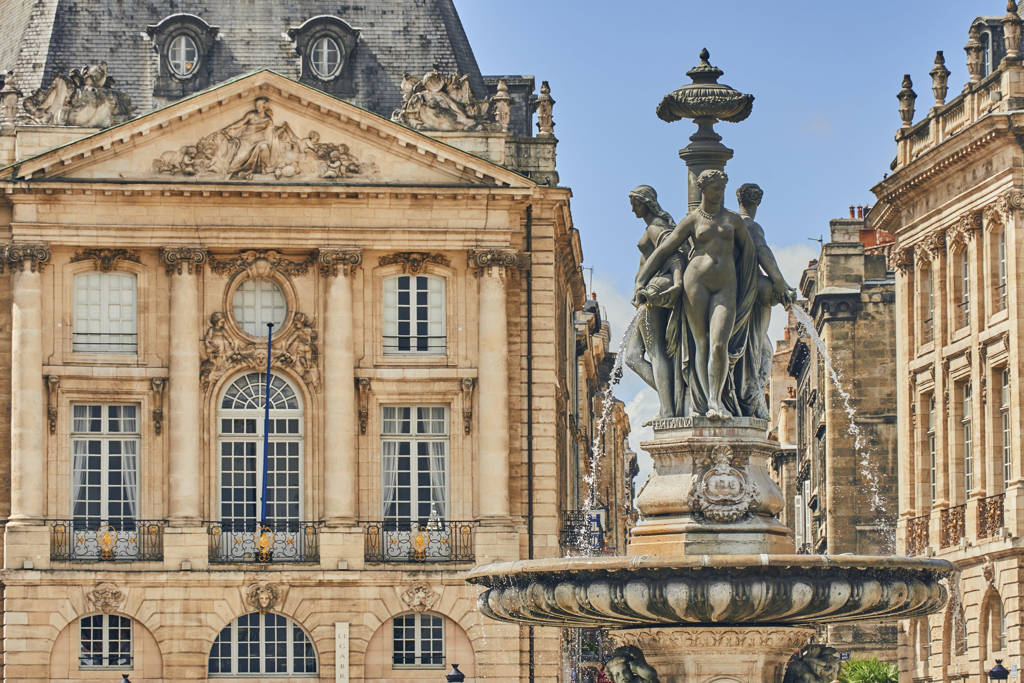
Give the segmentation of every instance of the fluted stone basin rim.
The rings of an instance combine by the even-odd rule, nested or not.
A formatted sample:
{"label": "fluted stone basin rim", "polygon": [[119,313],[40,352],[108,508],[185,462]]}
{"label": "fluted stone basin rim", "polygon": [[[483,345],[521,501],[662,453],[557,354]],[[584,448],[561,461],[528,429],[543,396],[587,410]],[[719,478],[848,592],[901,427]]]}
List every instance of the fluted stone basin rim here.
{"label": "fluted stone basin rim", "polygon": [[673,625],[795,625],[920,616],[938,611],[946,601],[946,589],[938,582],[953,571],[953,565],[943,560],[886,556],[756,555],[704,555],[677,559],[649,556],[558,558],[495,563],[479,567],[469,573],[467,581],[489,587],[477,599],[484,615],[503,621],[537,625],[624,628],[644,628]]}

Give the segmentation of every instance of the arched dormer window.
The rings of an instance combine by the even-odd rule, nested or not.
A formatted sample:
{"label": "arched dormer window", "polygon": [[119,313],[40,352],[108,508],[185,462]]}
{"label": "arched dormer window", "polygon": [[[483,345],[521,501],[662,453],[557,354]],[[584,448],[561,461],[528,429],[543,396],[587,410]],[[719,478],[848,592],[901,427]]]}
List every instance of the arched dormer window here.
{"label": "arched dormer window", "polygon": [[294,42],[296,52],[302,60],[301,80],[307,82],[311,81],[322,86],[340,78],[359,37],[359,30],[336,16],[320,15],[309,19],[301,25],[288,30],[288,35]]}
{"label": "arched dormer window", "polygon": [[311,639],[299,625],[287,617],[278,614],[253,612],[239,617],[223,628],[211,647],[208,663],[208,672],[211,677],[261,677],[274,678],[315,676],[318,671],[317,655]]}
{"label": "arched dormer window", "polygon": [[178,13],[166,17],[158,23],[147,27],[146,32],[153,42],[154,49],[159,56],[159,72],[154,88],[154,95],[159,97],[174,98],[195,92],[210,85],[210,64],[215,43],[219,30],[194,14]]}

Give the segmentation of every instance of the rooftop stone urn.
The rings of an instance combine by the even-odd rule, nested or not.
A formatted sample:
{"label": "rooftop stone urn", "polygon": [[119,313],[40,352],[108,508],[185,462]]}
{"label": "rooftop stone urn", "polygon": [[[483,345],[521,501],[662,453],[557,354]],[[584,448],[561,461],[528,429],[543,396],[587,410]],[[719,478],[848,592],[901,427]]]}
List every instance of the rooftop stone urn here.
{"label": "rooftop stone urn", "polygon": [[[767,422],[756,416],[758,380],[733,360],[749,350],[756,352],[748,363],[756,367],[759,345],[744,347],[754,332],[700,328],[701,292],[720,302],[735,295],[740,316],[753,293],[737,284],[735,293],[715,283],[745,281],[725,276],[700,283],[707,271],[690,269],[705,240],[734,235],[737,264],[741,261],[746,222],[721,205],[725,162],[732,154],[710,127],[717,119],[739,121],[749,116],[753,98],[716,83],[722,71],[710,65],[705,49],[699,66],[689,72],[694,82],[666,96],[657,112],[662,119],[694,118],[700,129],[680,154],[690,168],[689,213],[675,228],[667,227],[657,249],[644,255],[640,274],[657,271],[643,265],[675,243],[672,263],[653,277],[688,279],[704,286],[665,288],[683,299],[663,301],[675,314],[641,316],[642,349],[686,366],[674,368],[673,405],[685,414],[652,419],[653,438],[641,445],[653,458],[655,469],[636,500],[642,519],[632,531],[626,556],[557,558],[495,563],[473,569],[467,580],[487,587],[478,599],[479,610],[490,619],[537,626],[607,628],[620,646],[607,669],[615,683],[633,683],[637,671],[655,670],[661,683],[782,683],[789,659],[807,645],[818,624],[915,617],[939,611],[948,597],[940,581],[953,571],[949,562],[930,559],[881,556],[795,555],[792,532],[776,519],[785,501],[767,472],[767,461],[776,445],[766,439]],[[814,676],[827,683],[836,676],[835,653],[828,648],[809,648],[801,665],[800,682]],[[700,343],[725,333],[730,357],[725,378],[712,357],[706,373],[702,365],[710,354]],[[684,325],[683,334],[667,335],[654,325]],[[688,347],[665,350],[670,339],[687,340]],[[760,286],[756,278],[747,277],[748,286]],[[686,303],[686,320],[678,318]],[[648,284],[638,274],[638,287]]]}

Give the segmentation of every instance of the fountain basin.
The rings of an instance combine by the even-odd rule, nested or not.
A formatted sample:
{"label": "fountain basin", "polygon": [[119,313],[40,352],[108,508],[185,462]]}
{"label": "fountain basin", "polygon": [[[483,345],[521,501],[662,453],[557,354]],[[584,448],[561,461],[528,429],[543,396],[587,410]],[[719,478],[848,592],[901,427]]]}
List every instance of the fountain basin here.
{"label": "fountain basin", "polygon": [[543,626],[623,629],[675,626],[800,626],[824,622],[833,623],[881,618],[892,619],[919,616],[938,611],[946,601],[946,590],[938,581],[952,573],[953,565],[943,560],[883,556],[765,555],[709,555],[673,558],[650,556],[560,558],[494,563],[473,569],[466,580],[489,588],[478,597],[479,608],[487,617],[508,622]]}

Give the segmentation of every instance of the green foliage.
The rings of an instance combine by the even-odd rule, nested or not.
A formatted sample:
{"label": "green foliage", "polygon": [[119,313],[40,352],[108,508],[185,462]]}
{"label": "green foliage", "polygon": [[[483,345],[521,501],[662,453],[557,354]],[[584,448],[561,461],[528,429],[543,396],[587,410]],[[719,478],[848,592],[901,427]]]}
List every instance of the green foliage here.
{"label": "green foliage", "polygon": [[874,659],[852,659],[844,662],[838,679],[840,683],[898,683],[898,669],[896,665],[881,661]]}

